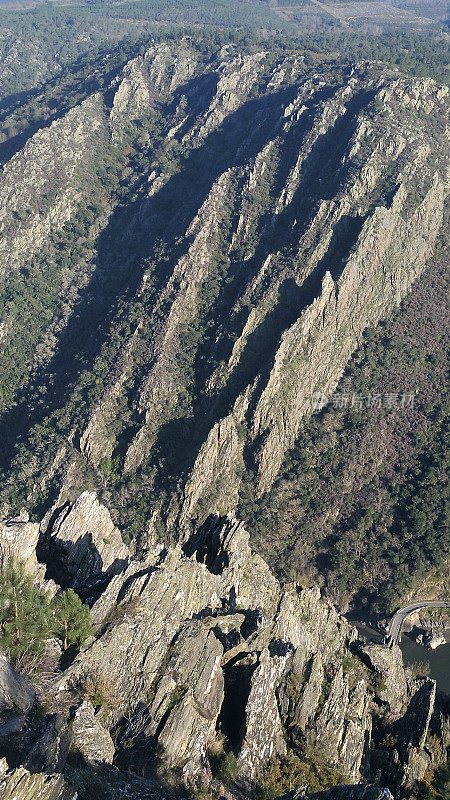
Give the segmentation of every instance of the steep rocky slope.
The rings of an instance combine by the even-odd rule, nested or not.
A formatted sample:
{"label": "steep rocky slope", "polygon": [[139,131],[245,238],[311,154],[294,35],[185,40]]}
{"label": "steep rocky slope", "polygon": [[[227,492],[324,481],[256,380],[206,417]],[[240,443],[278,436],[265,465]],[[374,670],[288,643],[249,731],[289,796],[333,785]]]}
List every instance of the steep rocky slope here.
{"label": "steep rocky slope", "polygon": [[[73,543],[65,571],[66,576],[77,552],[80,566],[76,583],[90,582],[95,632],[77,655],[54,663],[51,680],[42,680],[49,668],[48,653],[33,674],[36,691],[1,657],[0,662],[0,756],[7,756],[0,782],[1,797],[13,797],[18,785],[24,796],[71,797],[75,788],[83,800],[96,788],[98,798],[128,796],[138,798],[174,796],[189,787],[191,792],[208,786],[212,796],[238,796],[269,784],[280,765],[286,772],[272,786],[310,789],[347,783],[352,789],[340,788],[342,798],[380,796],[381,790],[366,784],[388,787],[398,798],[408,797],[429,768],[435,768],[444,760],[449,741],[448,719],[436,697],[435,682],[405,673],[399,648],[360,642],[356,630],[313,588],[278,584],[265,562],[251,551],[244,526],[233,518],[211,518],[185,545],[166,548],[157,543],[140,559],[129,559],[105,587],[104,574],[89,572],[84,555],[101,543],[99,532],[107,533],[106,509],[82,496],[66,516],[78,514],[79,527],[95,533],[89,545],[73,526],[64,539]],[[57,519],[46,533],[47,540],[61,531],[61,522]],[[226,761],[233,769],[226,774],[219,767]],[[105,563],[114,557],[114,543],[109,554],[104,552]],[[35,573],[45,592],[47,579]]]}
{"label": "steep rocky slope", "polygon": [[[179,44],[157,44],[127,65],[105,94],[97,93],[35,135],[4,165],[0,188],[4,239],[1,261],[5,296],[1,326],[5,373],[3,393],[5,501],[48,508],[56,498],[59,506],[87,487],[101,489],[117,524],[144,543],[157,531],[185,540],[211,513],[233,512],[237,506],[243,478],[251,479],[258,498],[269,490],[311,407],[312,392],[332,393],[366,328],[389,316],[424,270],[442,226],[447,180],[445,123],[449,91],[428,79],[407,79],[376,64],[361,63],[350,69],[307,68],[301,56],[260,51],[241,53],[230,45],[211,55],[184,38]],[[22,321],[38,305],[29,326]],[[26,196],[31,174],[34,192]],[[23,424],[26,405],[30,424]]]}

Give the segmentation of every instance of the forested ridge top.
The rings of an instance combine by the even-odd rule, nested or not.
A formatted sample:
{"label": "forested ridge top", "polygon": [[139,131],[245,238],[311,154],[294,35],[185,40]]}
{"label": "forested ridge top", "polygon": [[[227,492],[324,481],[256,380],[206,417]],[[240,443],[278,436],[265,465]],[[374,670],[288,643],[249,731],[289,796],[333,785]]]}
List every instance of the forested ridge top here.
{"label": "forested ridge top", "polygon": [[[419,15],[425,10],[402,11],[404,3],[398,3],[400,19],[388,18],[397,9],[384,3],[352,3],[356,10],[367,9],[375,18],[339,19],[335,8],[351,10],[352,4],[330,4],[327,12],[325,4],[278,5],[257,0],[223,0],[219,3],[207,0],[170,3],[165,0],[140,0],[127,3],[102,2],[3,4],[0,8],[0,97],[32,88],[59,74],[80,57],[105,45],[109,47],[129,37],[135,42],[142,36],[194,26],[193,31],[211,28],[224,32],[228,30],[232,37],[243,33],[269,38],[268,47],[274,46],[269,40],[275,33],[278,44],[280,37],[288,37],[299,46],[323,57],[376,58],[398,64],[403,69],[446,81],[448,77],[448,41],[444,15],[427,3],[428,18]],[[383,15],[386,8],[390,9],[386,20]]]}

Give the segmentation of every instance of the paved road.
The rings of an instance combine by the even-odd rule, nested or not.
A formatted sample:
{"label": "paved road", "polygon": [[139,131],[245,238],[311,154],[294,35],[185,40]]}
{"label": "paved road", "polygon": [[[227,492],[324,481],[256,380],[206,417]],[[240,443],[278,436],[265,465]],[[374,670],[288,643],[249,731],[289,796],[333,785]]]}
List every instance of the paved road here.
{"label": "paved road", "polygon": [[388,628],[387,634],[388,642],[393,645],[398,644],[403,623],[407,616],[416,611],[426,608],[450,608],[450,601],[416,601],[398,610],[393,617]]}

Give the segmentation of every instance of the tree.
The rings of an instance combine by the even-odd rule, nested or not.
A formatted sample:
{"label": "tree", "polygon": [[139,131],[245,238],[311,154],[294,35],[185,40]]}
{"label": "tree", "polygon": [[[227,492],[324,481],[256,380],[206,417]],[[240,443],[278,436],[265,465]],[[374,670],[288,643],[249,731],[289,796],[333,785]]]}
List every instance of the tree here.
{"label": "tree", "polygon": [[39,651],[45,640],[53,634],[52,616],[48,599],[40,593],[24,570],[23,565],[9,559],[0,577],[0,648],[8,652],[10,658],[15,658],[27,650]]}
{"label": "tree", "polygon": [[84,605],[76,593],[71,588],[56,596],[52,602],[54,617],[56,635],[62,640],[64,650],[73,645],[80,647],[92,631],[92,623],[89,608]]}

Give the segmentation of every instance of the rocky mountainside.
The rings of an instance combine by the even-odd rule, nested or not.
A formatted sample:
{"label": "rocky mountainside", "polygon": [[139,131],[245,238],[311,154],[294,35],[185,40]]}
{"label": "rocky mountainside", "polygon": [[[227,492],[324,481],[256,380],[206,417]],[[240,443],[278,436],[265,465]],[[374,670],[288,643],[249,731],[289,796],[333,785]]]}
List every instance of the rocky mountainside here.
{"label": "rocky mountainside", "polygon": [[[324,799],[392,797],[407,797],[429,768],[436,768],[444,760],[450,732],[444,706],[437,700],[435,682],[405,673],[399,648],[360,642],[356,631],[320,595],[319,589],[278,584],[264,561],[250,550],[246,528],[232,517],[210,519],[185,544],[167,548],[157,543],[138,560],[126,555],[119,566],[114,538],[107,510],[87,492],[52,523],[44,538],[49,570],[55,567],[54,553],[66,577],[78,564],[76,585],[91,596],[94,633],[75,658],[52,659],[50,642],[33,674],[34,688],[1,657],[0,662],[0,755],[5,756],[0,797],[24,797],[87,798],[96,786],[97,798],[119,798],[126,787],[128,798],[168,797],[201,788],[237,797],[259,785],[272,792],[289,786],[306,791],[338,784],[350,785],[323,795]],[[20,545],[22,519],[4,525],[0,538]],[[55,591],[36,566],[29,565],[43,591]],[[88,561],[88,554],[96,553],[98,561]]]}
{"label": "rocky mountainside", "polygon": [[[365,643],[337,609],[358,597],[382,614],[390,607],[386,597],[376,606],[376,594],[392,587],[391,604],[421,581],[444,581],[448,544],[444,523],[445,424],[446,260],[444,243],[448,186],[448,89],[428,78],[410,78],[377,62],[360,61],[352,66],[307,59],[300,49],[227,43],[209,34],[149,42],[124,63],[118,54],[98,57],[92,77],[80,66],[64,83],[41,88],[38,114],[29,96],[1,108],[3,123],[16,131],[0,143],[0,431],[0,608],[10,622],[0,625],[4,653],[0,662],[0,797],[119,800],[183,796],[268,799],[311,797],[333,800],[417,799],[445,761],[449,742],[448,707],[422,666],[405,671],[399,648]],[[353,380],[365,389],[424,394],[405,423],[398,416],[366,418],[352,407],[348,419],[328,412],[313,418],[312,398],[330,398]],[[20,643],[30,596],[39,630],[29,649]],[[319,561],[334,552],[335,582]],[[10,561],[22,563],[22,572],[8,573]],[[405,372],[417,385],[401,383]]]}
{"label": "rocky mountainside", "polygon": [[172,539],[187,539],[211,513],[235,513],[245,480],[259,499],[270,489],[311,408],[312,392],[332,394],[366,329],[385,318],[397,307],[424,269],[442,229],[447,180],[445,125],[449,91],[428,79],[407,79],[372,62],[335,70],[307,68],[301,55],[259,51],[243,53],[228,45],[212,56],[186,39],[177,44],[157,44],[127,64],[105,92],[96,92],[37,132],[4,164],[0,182],[1,266],[4,299],[0,327],[3,352],[2,418],[5,512],[25,504],[43,511],[92,487],[101,492],[120,528],[144,545],[156,532]]}

